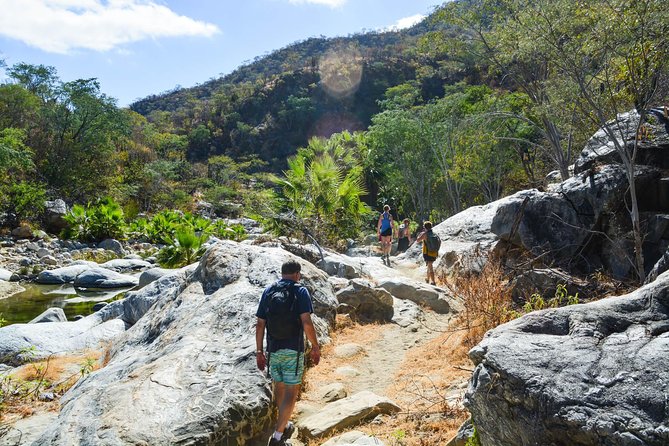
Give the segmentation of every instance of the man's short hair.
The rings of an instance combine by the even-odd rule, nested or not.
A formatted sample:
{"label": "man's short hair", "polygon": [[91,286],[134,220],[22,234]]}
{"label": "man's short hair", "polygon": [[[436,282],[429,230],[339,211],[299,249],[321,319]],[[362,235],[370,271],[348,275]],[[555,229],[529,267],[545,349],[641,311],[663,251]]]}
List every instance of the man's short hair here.
{"label": "man's short hair", "polygon": [[428,230],[432,229],[432,223],[429,221],[425,221],[424,224],[423,223],[425,229]]}
{"label": "man's short hair", "polygon": [[282,274],[288,275],[297,273],[301,271],[301,267],[300,263],[294,260],[290,260],[282,264],[281,271]]}

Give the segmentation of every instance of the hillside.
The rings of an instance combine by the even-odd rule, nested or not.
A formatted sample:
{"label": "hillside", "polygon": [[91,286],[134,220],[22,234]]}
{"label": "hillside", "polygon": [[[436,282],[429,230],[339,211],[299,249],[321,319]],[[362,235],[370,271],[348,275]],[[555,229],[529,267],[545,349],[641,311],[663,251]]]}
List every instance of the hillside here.
{"label": "hillside", "polygon": [[[443,24],[435,25],[429,17],[413,27],[395,32],[375,32],[335,38],[314,37],[288,46],[261,57],[223,77],[189,88],[180,89],[148,97],[132,104],[130,108],[156,122],[169,121],[176,133],[193,136],[192,132],[198,131],[198,144],[190,144],[188,157],[191,161],[204,160],[211,156],[224,154],[235,158],[256,155],[273,166],[273,171],[285,167],[285,158],[293,154],[313,136],[329,137],[333,132],[363,130],[368,127],[372,116],[380,111],[379,103],[388,88],[410,81],[416,81],[424,99],[442,96],[444,80],[437,61],[428,59],[420,50],[419,42],[426,34],[443,28]],[[323,76],[334,78],[335,86],[330,89]]]}

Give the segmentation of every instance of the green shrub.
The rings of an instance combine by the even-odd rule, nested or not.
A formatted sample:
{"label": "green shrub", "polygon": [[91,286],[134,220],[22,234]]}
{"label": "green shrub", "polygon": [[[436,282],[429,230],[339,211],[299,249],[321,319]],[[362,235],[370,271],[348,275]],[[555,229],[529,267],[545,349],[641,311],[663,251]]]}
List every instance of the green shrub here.
{"label": "green shrub", "polygon": [[126,225],[123,211],[119,204],[109,197],[98,200],[94,205],[88,204],[87,206],[75,205],[64,217],[68,224],[68,226],[61,235],[65,238],[73,238],[86,241],[100,241],[109,238],[116,238],[121,239],[126,237]]}
{"label": "green shrub", "polygon": [[23,221],[34,221],[43,213],[46,199],[46,193],[44,188],[40,183],[21,182],[7,185],[1,192],[4,198],[0,198],[0,202],[4,211],[16,214],[18,220]]}
{"label": "green shrub", "polygon": [[573,295],[569,295],[565,284],[558,284],[553,298],[546,300],[538,293],[532,294],[523,307],[523,311],[526,313],[548,308],[557,308],[566,305],[574,305],[579,303],[578,294]]}
{"label": "green shrub", "polygon": [[204,254],[205,248],[202,246],[207,239],[209,235],[197,235],[193,228],[188,226],[182,226],[177,229],[171,244],[161,249],[157,256],[157,259],[161,266],[171,268],[185,266],[195,262]]}

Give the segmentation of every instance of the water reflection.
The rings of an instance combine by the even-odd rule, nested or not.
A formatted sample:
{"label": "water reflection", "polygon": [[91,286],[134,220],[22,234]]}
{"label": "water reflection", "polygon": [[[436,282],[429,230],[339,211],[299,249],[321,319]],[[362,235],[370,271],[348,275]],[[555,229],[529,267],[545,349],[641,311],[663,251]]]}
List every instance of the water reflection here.
{"label": "water reflection", "polygon": [[61,307],[69,321],[77,315],[87,315],[93,313],[93,306],[99,302],[108,302],[122,298],[133,287],[110,290],[88,290],[76,289],[70,284],[56,285],[22,284],[24,291],[0,300],[0,312],[5,320],[5,325],[27,322],[33,319],[47,309],[53,307]]}

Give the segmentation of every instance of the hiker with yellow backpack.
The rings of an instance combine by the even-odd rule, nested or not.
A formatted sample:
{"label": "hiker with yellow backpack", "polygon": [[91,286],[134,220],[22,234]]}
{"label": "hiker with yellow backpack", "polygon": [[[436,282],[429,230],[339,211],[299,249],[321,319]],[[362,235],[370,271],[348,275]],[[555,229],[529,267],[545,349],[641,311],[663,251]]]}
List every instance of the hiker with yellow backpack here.
{"label": "hiker with yellow backpack", "polygon": [[436,286],[435,276],[433,266],[434,261],[437,259],[441,243],[439,236],[432,231],[432,223],[429,221],[425,221],[423,225],[424,231],[416,237],[416,242],[423,242],[422,253],[427,267],[426,282]]}

